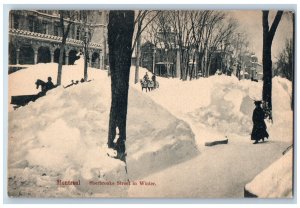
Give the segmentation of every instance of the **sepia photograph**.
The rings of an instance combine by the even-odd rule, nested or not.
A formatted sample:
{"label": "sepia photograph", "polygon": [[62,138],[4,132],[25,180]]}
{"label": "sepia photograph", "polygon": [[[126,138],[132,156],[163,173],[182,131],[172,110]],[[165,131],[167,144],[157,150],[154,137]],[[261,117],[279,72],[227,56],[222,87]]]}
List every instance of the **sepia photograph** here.
{"label": "sepia photograph", "polygon": [[46,10],[15,9],[9,10],[8,39],[7,106],[8,117],[7,160],[7,194],[9,198],[140,198],[237,199],[255,198],[264,199],[292,199],[294,195],[294,161],[295,47],[295,11],[283,9],[174,9],[123,9],[107,10],[96,6],[92,9]]}

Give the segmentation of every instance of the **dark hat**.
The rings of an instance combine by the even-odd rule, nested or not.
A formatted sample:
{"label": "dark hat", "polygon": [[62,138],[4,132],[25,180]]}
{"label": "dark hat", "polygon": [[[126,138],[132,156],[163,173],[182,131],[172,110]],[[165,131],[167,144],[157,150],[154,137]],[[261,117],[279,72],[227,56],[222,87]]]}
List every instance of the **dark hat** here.
{"label": "dark hat", "polygon": [[256,105],[259,105],[263,102],[261,101],[254,101],[255,106]]}

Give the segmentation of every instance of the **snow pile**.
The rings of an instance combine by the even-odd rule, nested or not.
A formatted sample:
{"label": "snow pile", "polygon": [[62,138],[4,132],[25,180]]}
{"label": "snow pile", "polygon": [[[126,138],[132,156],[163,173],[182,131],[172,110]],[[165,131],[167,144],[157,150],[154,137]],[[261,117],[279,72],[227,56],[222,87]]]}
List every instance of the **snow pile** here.
{"label": "snow pile", "polygon": [[[86,193],[90,196],[102,196],[110,192],[119,196],[125,191],[123,187],[92,186],[88,184],[90,180],[99,181],[125,181],[139,178],[163,169],[169,166],[189,159],[198,154],[194,139],[194,134],[186,123],[176,118],[143,94],[134,89],[129,89],[129,97],[127,133],[127,162],[128,176],[125,172],[125,163],[107,156],[108,150],[106,146],[111,95],[110,94],[110,80],[105,71],[92,69],[88,71],[92,81],[72,86],[68,88],[58,87],[47,92],[47,95],[27,105],[9,113],[9,182],[9,195],[16,196],[34,194],[38,196],[82,196]],[[31,82],[42,75],[55,77],[56,68],[50,63],[41,73],[39,67],[30,67],[15,73],[26,74],[26,70],[33,74],[27,82]],[[80,77],[81,71],[76,71],[76,66],[69,66],[70,71],[66,68],[63,79],[65,83],[70,79]],[[56,186],[57,179],[64,180],[80,180],[81,186]],[[14,77],[9,79],[14,83],[20,83],[25,79],[19,80],[22,76],[13,73]],[[28,92],[32,93],[34,89],[28,87]],[[69,73],[70,77],[65,77]]]}
{"label": "snow pile", "polygon": [[[202,145],[204,141],[209,141],[217,138],[221,139],[230,134],[241,135],[250,139],[250,135],[252,128],[252,114],[255,107],[253,100],[262,100],[262,82],[252,82],[249,80],[243,80],[239,81],[235,76],[230,77],[223,75],[217,75],[207,78],[199,78],[198,80],[182,82],[178,79],[156,77],[160,84],[160,88],[146,94],[156,102],[168,109],[172,114],[188,122],[196,135],[197,142]],[[271,140],[276,140],[292,142],[293,113],[290,108],[291,86],[291,82],[283,78],[275,77],[273,80],[273,110],[274,124],[266,121]],[[142,68],[140,74],[144,75],[146,70]],[[135,88],[141,88],[137,84]]]}
{"label": "snow pile", "polygon": [[143,94],[134,89],[130,89],[129,94],[128,119],[127,135],[128,139],[126,143],[128,147],[128,169],[132,177],[136,178],[142,176],[152,173],[174,164],[184,161],[193,157],[199,153],[195,143],[193,132],[187,123],[176,118],[162,107],[154,102]]}
{"label": "snow pile", "polygon": [[293,171],[293,149],[290,149],[286,154],[272,164],[266,169],[256,176],[251,182],[246,185],[245,189],[249,192],[255,195],[260,198],[291,198],[293,194],[293,187],[292,183]]}
{"label": "snow pile", "polygon": [[[110,103],[110,79],[105,71],[89,68],[89,78],[93,81],[74,85],[68,88],[58,87],[47,92],[47,95],[27,105],[9,113],[9,194],[15,196],[35,194],[35,196],[126,196],[127,187],[105,186],[88,186],[89,181],[124,181],[145,178],[151,179],[156,173],[159,179],[169,167],[170,171],[163,181],[156,179],[167,188],[178,179],[177,170],[191,170],[181,172],[183,183],[188,177],[187,187],[194,183],[195,190],[199,190],[199,181],[195,183],[195,178],[203,177],[201,185],[207,185],[208,181],[219,179],[214,187],[223,179],[225,183],[221,192],[225,194],[229,182],[223,174],[236,162],[236,158],[253,158],[248,161],[247,169],[233,168],[239,172],[232,176],[232,181],[244,174],[243,183],[239,182],[242,187],[275,159],[274,157],[280,148],[292,142],[292,129],[293,115],[290,107],[291,83],[285,79],[277,77],[273,78],[273,124],[267,122],[270,139],[278,142],[267,142],[263,145],[248,147],[252,125],[253,100],[261,100],[262,82],[253,82],[223,75],[183,82],[177,79],[156,77],[161,87],[149,93],[141,92],[141,84],[134,84],[134,67],[131,68],[127,126],[127,176],[125,172],[125,163],[107,156],[108,150],[106,146]],[[47,76],[51,76],[55,85],[57,69],[57,64],[37,64],[9,75],[9,95],[35,94],[39,92],[34,84],[37,79],[47,80]],[[80,80],[83,76],[83,70],[79,63],[72,66],[63,66],[62,86],[66,86],[73,80]],[[224,138],[228,136],[229,144],[207,149],[199,156],[198,149],[207,141]],[[81,186],[56,186],[56,179],[67,180],[81,180]],[[223,166],[216,170],[215,164],[210,161],[220,161]],[[263,154],[271,156],[256,164]],[[147,71],[140,67],[140,78]],[[215,196],[216,190],[213,190],[209,196]],[[209,187],[202,186],[205,193]],[[198,154],[194,161],[189,160]],[[195,164],[199,164],[199,169],[195,168]],[[236,167],[242,167],[237,162]]]}
{"label": "snow pile", "polygon": [[292,87],[292,83],[288,80],[284,78],[276,77],[274,77],[272,82],[273,86],[272,97],[273,112],[272,110],[273,118],[273,124],[268,126],[270,137],[271,138],[282,141],[286,141],[292,143],[293,135],[293,111],[291,111],[291,103]]}

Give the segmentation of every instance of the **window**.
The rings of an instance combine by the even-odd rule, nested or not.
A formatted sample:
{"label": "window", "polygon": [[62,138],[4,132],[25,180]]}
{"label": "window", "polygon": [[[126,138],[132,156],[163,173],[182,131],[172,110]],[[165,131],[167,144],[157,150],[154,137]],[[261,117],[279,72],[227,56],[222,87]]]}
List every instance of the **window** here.
{"label": "window", "polygon": [[16,29],[20,29],[19,26],[20,16],[18,15],[14,15],[14,19],[13,22],[14,20],[13,24],[13,28]]}
{"label": "window", "polygon": [[45,21],[41,21],[38,28],[39,29],[39,33],[47,34],[47,21],[43,20]]}
{"label": "window", "polygon": [[59,36],[59,23],[55,22],[54,25],[54,36]]}
{"label": "window", "polygon": [[29,31],[34,32],[34,22],[33,18],[29,18],[28,23],[28,25]]}
{"label": "window", "polygon": [[38,32],[39,30],[39,24],[37,18],[33,16],[29,16],[28,21],[29,24],[28,25],[29,31],[34,32]]}
{"label": "window", "polygon": [[76,39],[79,40],[80,38],[80,29],[78,28],[76,32]]}

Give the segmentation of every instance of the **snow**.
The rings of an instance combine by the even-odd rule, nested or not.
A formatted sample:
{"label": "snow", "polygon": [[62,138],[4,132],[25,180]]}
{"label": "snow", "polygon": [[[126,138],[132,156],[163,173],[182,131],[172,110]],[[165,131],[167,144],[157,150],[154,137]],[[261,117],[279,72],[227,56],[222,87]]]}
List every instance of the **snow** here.
{"label": "snow", "polygon": [[[293,133],[293,113],[290,109],[291,84],[288,80],[278,77],[273,78],[273,123],[266,121],[271,140],[259,145],[252,145],[250,139],[252,124],[253,100],[261,100],[262,81],[253,82],[223,75],[218,75],[191,81],[182,81],[178,79],[157,77],[160,88],[150,92],[142,92],[140,84],[134,84],[134,66],[131,70],[127,122],[127,164],[128,174],[125,173],[125,164],[106,155],[113,154],[106,146],[111,95],[110,94],[110,79],[107,75],[107,71],[89,68],[88,75],[91,82],[81,83],[68,88],[58,87],[46,93],[48,95],[15,110],[9,104],[9,182],[9,194],[13,196],[54,196],[65,197],[144,196],[242,197],[243,186],[278,158],[283,150],[292,143]],[[11,95],[36,94],[41,90],[34,87],[36,79],[46,80],[49,75],[56,85],[57,64],[37,64],[9,75],[9,103]],[[143,179],[156,182],[157,186],[147,189],[127,187],[88,186],[89,180],[114,181],[119,180],[123,181]],[[82,56],[74,65],[63,66],[62,86],[66,86],[73,80],[80,80],[83,76]],[[61,187],[54,184],[57,179],[73,180],[80,179],[82,185]],[[230,143],[205,148],[204,143],[227,138]],[[146,69],[140,67],[140,78],[145,74]],[[169,187],[176,182],[171,191]]]}
{"label": "snow", "polygon": [[255,177],[251,182],[247,184],[245,188],[251,193],[254,194],[260,198],[291,198],[293,195],[292,187],[293,187],[292,183],[293,173],[293,149],[290,149],[288,152]]}
{"label": "snow", "polygon": [[171,166],[163,170],[142,178],[142,180],[156,182],[157,186],[144,188],[145,187],[131,187],[128,191],[128,196],[133,197],[138,197],[173,198],[199,198],[203,199],[214,198],[222,199],[235,198],[244,198],[244,186],[248,183],[258,174],[270,165],[282,155],[282,151],[288,146],[284,143],[276,142],[268,142],[258,145],[254,145],[248,141],[241,138],[231,139],[228,144],[204,148],[201,152],[200,155],[185,162]]}
{"label": "snow", "polygon": [[[183,82],[178,79],[156,77],[161,87],[159,89],[149,93],[147,95],[160,105],[164,107],[177,117],[188,122],[195,134],[198,146],[203,146],[205,142],[209,142],[222,139],[232,134],[237,135],[241,135],[249,139],[252,128],[252,114],[255,106],[254,100],[262,100],[262,81],[257,82],[253,82],[249,80],[243,80],[239,81],[235,76],[216,75],[208,78],[201,78],[197,80]],[[291,82],[286,79],[276,76],[273,80],[273,124],[266,120],[269,134],[272,140],[281,141],[292,143],[293,137],[293,113],[290,108],[291,96]],[[147,71],[143,67],[140,72],[141,76]],[[135,87],[140,88],[137,84]]]}
{"label": "snow", "polygon": [[[128,175],[125,174],[125,164],[119,160],[108,157],[107,152],[111,155],[116,154],[107,148],[108,123],[111,97],[110,92],[110,78],[105,70],[89,69],[89,75],[92,81],[78,84],[68,88],[58,87],[47,92],[47,95],[25,106],[9,112],[9,178],[9,195],[16,196],[33,194],[35,196],[58,196],[62,197],[71,195],[84,196],[87,192],[89,196],[98,196],[106,193],[107,189],[88,185],[90,180],[113,181],[119,180],[127,182],[128,176],[132,179],[146,176],[169,166],[192,158],[199,153],[190,127],[183,121],[178,119],[162,108],[145,95],[135,89],[130,89],[129,96],[127,135],[127,165]],[[56,68],[50,64],[45,66],[42,72],[40,66],[34,66],[24,70],[17,72],[25,76],[27,70],[31,73],[30,80],[14,80],[23,76],[14,74],[10,79],[14,83],[18,83],[24,86],[40,77],[54,76]],[[82,73],[81,68],[75,65],[64,68],[63,76],[63,84],[67,84],[67,80],[79,78]],[[56,179],[67,180],[81,180],[81,187],[74,186],[73,188],[56,186]],[[25,185],[14,189],[15,184],[21,181],[29,181]],[[115,186],[112,192],[116,194],[124,188]],[[35,93],[35,89],[27,87],[26,91],[30,94]],[[42,187],[41,184],[49,184]],[[40,187],[35,191],[36,186]],[[15,91],[16,94],[22,94]]]}

